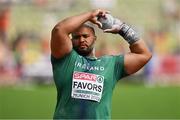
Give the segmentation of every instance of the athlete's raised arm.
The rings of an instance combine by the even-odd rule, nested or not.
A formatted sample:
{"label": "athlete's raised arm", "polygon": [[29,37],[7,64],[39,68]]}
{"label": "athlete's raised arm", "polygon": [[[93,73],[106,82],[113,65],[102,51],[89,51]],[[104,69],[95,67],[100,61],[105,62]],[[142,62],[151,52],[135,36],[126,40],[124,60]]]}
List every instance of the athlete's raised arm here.
{"label": "athlete's raised arm", "polygon": [[129,43],[130,53],[125,54],[124,61],[125,71],[126,69],[127,74],[132,74],[138,71],[139,70],[151,59],[152,55],[145,43],[133,29],[128,25],[115,18],[115,22],[111,29],[108,29],[104,30],[105,32],[121,34],[120,35]]}
{"label": "athlete's raised arm", "polygon": [[56,58],[61,58],[67,54],[71,52],[72,48],[72,43],[70,38],[69,35],[71,33],[74,31],[83,24],[88,21],[92,21],[91,22],[99,26],[102,24],[98,21],[97,20],[97,16],[104,16],[107,11],[99,9],[88,12],[82,14],[70,17],[67,18],[63,20],[56,24],[52,31],[51,40],[51,54]]}

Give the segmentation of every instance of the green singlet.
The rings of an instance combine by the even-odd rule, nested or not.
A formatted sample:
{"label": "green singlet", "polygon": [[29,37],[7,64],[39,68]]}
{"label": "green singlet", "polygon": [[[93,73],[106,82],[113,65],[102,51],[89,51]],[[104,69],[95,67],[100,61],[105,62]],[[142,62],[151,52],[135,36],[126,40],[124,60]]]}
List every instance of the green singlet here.
{"label": "green singlet", "polygon": [[79,55],[76,51],[72,50],[68,55],[60,59],[57,59],[51,56],[51,60],[53,68],[53,75],[55,83],[57,90],[57,102],[55,111],[54,115],[54,119],[111,119],[111,109],[112,95],[114,87],[118,80],[127,75],[124,69],[124,55],[114,56],[104,56],[100,58],[90,58],[84,57]]}

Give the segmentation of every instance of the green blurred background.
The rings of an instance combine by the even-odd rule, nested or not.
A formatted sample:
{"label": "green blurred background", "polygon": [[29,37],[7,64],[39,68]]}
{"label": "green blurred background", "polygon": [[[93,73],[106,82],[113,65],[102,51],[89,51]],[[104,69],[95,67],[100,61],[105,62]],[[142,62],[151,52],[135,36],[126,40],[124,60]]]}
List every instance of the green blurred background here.
{"label": "green blurred background", "polygon": [[[96,8],[104,8],[110,10],[112,15],[117,17],[131,25],[138,31],[147,44],[150,49],[153,53],[153,58],[144,68],[132,76],[123,79],[117,84],[113,95],[112,110],[112,119],[180,119],[180,35],[180,0],[1,0],[0,3],[0,119],[51,119],[55,108],[56,100],[56,89],[52,77],[52,73],[50,59],[50,50],[49,45],[52,28],[56,23],[66,17],[84,12]],[[128,52],[128,44],[117,35],[105,34],[97,28],[96,30],[98,39],[96,47],[98,57],[105,54],[122,54]]]}
{"label": "green blurred background", "polygon": [[[116,87],[113,95],[112,110],[112,119],[180,119],[180,91],[179,87],[162,87],[148,88],[141,85],[135,85],[122,83],[120,82]],[[20,119],[51,119],[54,111],[55,105],[56,94],[54,86],[48,86],[22,86],[10,87],[0,88],[0,116],[1,119],[15,119],[13,118]]]}

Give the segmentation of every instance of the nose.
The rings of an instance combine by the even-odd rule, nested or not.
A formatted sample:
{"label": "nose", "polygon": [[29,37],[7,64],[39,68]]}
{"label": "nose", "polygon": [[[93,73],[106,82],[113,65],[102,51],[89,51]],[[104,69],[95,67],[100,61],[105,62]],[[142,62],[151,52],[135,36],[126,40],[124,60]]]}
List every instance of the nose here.
{"label": "nose", "polygon": [[79,38],[80,42],[84,42],[85,40],[83,36],[82,36]]}

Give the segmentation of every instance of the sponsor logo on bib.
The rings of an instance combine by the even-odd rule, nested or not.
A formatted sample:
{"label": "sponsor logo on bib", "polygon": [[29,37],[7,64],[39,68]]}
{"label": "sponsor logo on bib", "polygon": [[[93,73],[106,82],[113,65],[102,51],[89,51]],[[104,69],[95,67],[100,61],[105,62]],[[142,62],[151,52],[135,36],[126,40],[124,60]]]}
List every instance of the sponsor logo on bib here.
{"label": "sponsor logo on bib", "polygon": [[102,95],[104,80],[104,76],[90,73],[80,72],[75,71],[73,74],[72,86],[72,90],[71,94],[72,98],[81,99],[91,100],[95,101],[100,102]]}

